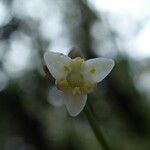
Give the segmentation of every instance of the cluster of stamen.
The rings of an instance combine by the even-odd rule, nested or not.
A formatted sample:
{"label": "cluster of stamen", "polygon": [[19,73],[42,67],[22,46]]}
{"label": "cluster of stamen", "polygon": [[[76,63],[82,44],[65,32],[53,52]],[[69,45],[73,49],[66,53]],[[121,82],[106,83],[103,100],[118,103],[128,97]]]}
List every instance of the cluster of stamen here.
{"label": "cluster of stamen", "polygon": [[[89,82],[84,81],[84,78],[81,72],[82,67],[83,67],[85,62],[84,59],[83,59],[79,57],[76,58],[75,58],[71,64],[65,64],[64,66],[64,70],[67,74],[67,75],[66,79],[65,79],[58,81],[57,82],[57,88],[62,91],[71,90],[72,94],[75,95],[81,95],[83,93],[90,93],[95,89],[96,85],[96,84]],[[89,70],[90,73],[93,74],[96,72],[96,68],[93,66],[94,67],[90,67]]]}

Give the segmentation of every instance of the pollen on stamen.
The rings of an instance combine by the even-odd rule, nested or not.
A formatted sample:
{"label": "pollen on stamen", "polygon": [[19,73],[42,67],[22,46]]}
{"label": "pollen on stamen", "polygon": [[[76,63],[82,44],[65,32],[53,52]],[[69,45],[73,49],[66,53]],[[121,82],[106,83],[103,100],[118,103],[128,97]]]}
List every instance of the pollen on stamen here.
{"label": "pollen on stamen", "polygon": [[96,73],[96,67],[92,66],[91,68],[90,66],[89,72],[92,74]]}
{"label": "pollen on stamen", "polygon": [[62,91],[68,88],[69,86],[68,82],[66,81],[68,80],[60,80],[62,81],[58,81],[57,86],[58,89]]}
{"label": "pollen on stamen", "polygon": [[95,84],[90,83],[86,82],[88,83],[84,83],[83,88],[86,93],[90,93],[93,92],[96,86]]}
{"label": "pollen on stamen", "polygon": [[73,95],[81,95],[81,92],[80,87],[75,87],[72,92]]}
{"label": "pollen on stamen", "polygon": [[71,73],[71,66],[69,64],[65,64],[64,67],[64,71],[69,73],[70,71]]}
{"label": "pollen on stamen", "polygon": [[85,63],[84,59],[80,58],[82,57],[78,57],[74,59],[74,62],[75,66],[80,67]]}

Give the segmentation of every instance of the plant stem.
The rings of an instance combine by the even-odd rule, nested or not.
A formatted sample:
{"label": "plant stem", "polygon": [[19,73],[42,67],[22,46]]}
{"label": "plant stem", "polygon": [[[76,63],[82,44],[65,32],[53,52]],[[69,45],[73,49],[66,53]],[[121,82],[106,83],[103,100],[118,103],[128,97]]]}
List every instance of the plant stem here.
{"label": "plant stem", "polygon": [[94,133],[98,141],[103,148],[105,150],[111,150],[110,146],[109,145],[107,140],[106,139],[106,138],[103,133],[101,128],[97,125],[96,121],[91,111],[89,106],[88,105],[90,104],[86,104],[85,108],[84,109],[84,113],[88,121],[90,126]]}

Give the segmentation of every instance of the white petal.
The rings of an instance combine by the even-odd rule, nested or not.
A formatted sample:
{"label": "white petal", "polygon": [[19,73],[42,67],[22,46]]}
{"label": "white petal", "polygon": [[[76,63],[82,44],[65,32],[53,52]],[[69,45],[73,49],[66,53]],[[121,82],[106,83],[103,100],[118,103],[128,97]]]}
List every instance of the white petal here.
{"label": "white petal", "polygon": [[48,95],[48,102],[53,105],[56,106],[62,106],[64,103],[64,96],[63,92],[59,91],[55,86],[51,88]]}
{"label": "white petal", "polygon": [[[94,58],[96,59],[91,59],[86,61],[85,63],[84,72],[84,78],[88,80],[92,80],[94,82],[99,82],[103,80],[110,72],[114,66],[115,63],[114,62],[112,59],[102,58]],[[96,71],[95,73],[90,73],[89,69],[92,67],[95,67]]]}
{"label": "white petal", "polygon": [[64,102],[65,102],[66,107],[68,111],[71,116],[76,116],[81,112],[84,107],[86,103],[87,97],[87,95],[85,95],[75,96],[70,93],[66,93],[65,96]]}
{"label": "white petal", "polygon": [[67,56],[60,53],[58,53],[47,51],[46,53],[45,51],[44,58],[45,62],[50,72],[54,78],[58,80],[63,79],[65,78],[67,74],[64,70],[64,64],[70,64],[71,62],[71,58],[70,58]]}

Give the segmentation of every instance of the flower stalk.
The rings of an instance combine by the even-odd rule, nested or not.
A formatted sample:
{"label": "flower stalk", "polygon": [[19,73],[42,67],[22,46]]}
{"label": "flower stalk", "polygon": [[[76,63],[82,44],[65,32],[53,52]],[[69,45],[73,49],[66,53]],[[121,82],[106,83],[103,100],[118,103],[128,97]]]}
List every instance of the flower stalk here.
{"label": "flower stalk", "polygon": [[85,106],[84,111],[84,113],[87,119],[89,124],[95,135],[99,143],[102,147],[104,150],[112,150],[112,149],[108,143],[108,142],[102,130],[98,125],[91,111],[89,105],[91,104],[87,103]]}

